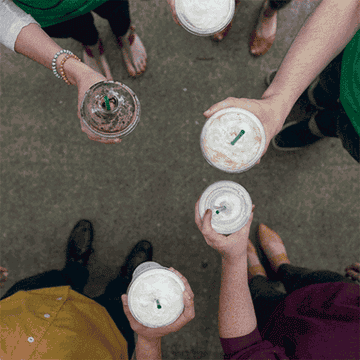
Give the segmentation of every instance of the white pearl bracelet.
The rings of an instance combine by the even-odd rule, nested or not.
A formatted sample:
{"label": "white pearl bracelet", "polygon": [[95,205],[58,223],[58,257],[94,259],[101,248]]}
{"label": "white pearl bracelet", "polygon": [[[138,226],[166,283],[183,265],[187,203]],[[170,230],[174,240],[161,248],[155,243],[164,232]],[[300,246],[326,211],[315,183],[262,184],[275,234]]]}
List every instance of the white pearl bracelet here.
{"label": "white pearl bracelet", "polygon": [[55,55],[52,61],[52,69],[55,76],[60,79],[62,78],[57,71],[56,66],[56,60],[58,56],[64,53],[66,53],[70,55],[74,55],[73,54],[71,51],[67,50],[61,50]]}

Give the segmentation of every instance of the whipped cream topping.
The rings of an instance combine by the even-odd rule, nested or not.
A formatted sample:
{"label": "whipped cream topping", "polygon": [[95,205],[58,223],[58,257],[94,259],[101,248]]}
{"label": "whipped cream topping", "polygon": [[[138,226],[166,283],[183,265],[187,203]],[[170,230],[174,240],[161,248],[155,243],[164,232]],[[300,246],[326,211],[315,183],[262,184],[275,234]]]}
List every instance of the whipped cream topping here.
{"label": "whipped cream topping", "polygon": [[173,278],[165,272],[161,273],[157,269],[156,273],[150,271],[136,279],[132,286],[129,298],[130,307],[132,311],[143,324],[150,327],[160,327],[173,322],[181,314],[183,307],[183,296],[180,284]]}
{"label": "whipped cream topping", "polygon": [[182,7],[184,15],[193,26],[200,29],[209,29],[216,28],[223,23],[226,19],[229,13],[230,9],[230,5],[229,1],[219,0],[182,0]]}
{"label": "whipped cream topping", "polygon": [[[204,154],[208,161],[216,167],[222,170],[234,171],[234,172],[250,165],[258,155],[262,147],[262,136],[260,128],[255,121],[245,114],[241,113],[241,109],[237,110],[225,109],[213,115],[204,126],[201,140]],[[239,134],[241,130],[246,131],[234,145],[231,144]]]}

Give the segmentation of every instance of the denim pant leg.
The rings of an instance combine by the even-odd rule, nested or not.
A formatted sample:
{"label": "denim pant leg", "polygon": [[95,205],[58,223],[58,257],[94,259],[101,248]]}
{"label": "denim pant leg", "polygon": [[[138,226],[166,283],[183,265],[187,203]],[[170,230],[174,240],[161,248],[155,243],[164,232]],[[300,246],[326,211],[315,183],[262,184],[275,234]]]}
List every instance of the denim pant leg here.
{"label": "denim pant leg", "polygon": [[309,285],[327,283],[337,282],[352,283],[356,283],[351,279],[346,277],[339,274],[335,272],[325,270],[315,271],[300,267],[297,267],[290,264],[282,264],[278,269],[277,273],[281,281],[282,281],[287,292],[289,294],[296,290]]}
{"label": "denim pant leg", "polygon": [[130,324],[123,310],[123,306],[121,298],[121,294],[126,294],[127,289],[129,285],[129,282],[119,276],[115,280],[111,281],[107,286],[104,294],[92,299],[101,305],[106,308],[107,311],[122,334],[127,342],[128,346],[128,356],[130,360],[135,349],[135,341],[134,332],[131,328]]}
{"label": "denim pant leg", "polygon": [[285,299],[287,295],[275,289],[275,288],[268,279],[261,275],[257,275],[249,282],[249,287],[253,302],[259,331],[261,333],[273,312],[274,312],[277,306]]}
{"label": "denim pant leg", "polygon": [[80,293],[82,293],[88,279],[89,274],[88,270],[79,264],[75,262],[71,263],[62,270],[61,271],[57,270],[48,271],[22,280],[13,285],[5,294],[1,299],[1,300],[6,298],[14,294],[19,291],[26,291],[44,288],[63,286],[70,285],[72,289]]}

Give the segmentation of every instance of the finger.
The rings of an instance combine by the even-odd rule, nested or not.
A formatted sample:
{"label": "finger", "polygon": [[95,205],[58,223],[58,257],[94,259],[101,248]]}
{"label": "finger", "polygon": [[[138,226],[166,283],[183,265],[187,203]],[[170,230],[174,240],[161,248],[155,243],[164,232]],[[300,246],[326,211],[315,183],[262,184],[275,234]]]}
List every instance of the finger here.
{"label": "finger", "polygon": [[203,219],[202,232],[204,236],[207,235],[211,235],[214,231],[211,224],[212,215],[212,211],[211,209],[207,209],[205,212]]}
{"label": "finger", "polygon": [[352,270],[350,270],[346,273],[354,279],[360,280],[360,275],[356,272]]}
{"label": "finger", "polygon": [[252,212],[254,212],[255,206],[253,203],[252,208]]}
{"label": "finger", "polygon": [[0,266],[0,271],[9,271],[5,268]]}
{"label": "finger", "polygon": [[215,104],[203,113],[204,116],[208,118],[212,116],[216,112],[225,108],[232,107],[234,106],[234,102],[235,98],[228,98],[216,104]]}
{"label": "finger", "polygon": [[360,270],[360,264],[358,263],[354,263],[345,268],[345,271],[349,270],[353,270],[358,271]]}
{"label": "finger", "polygon": [[202,229],[202,221],[199,210],[200,196],[199,198],[195,205],[195,222],[201,232]]}
{"label": "finger", "polygon": [[173,268],[171,267],[170,266],[169,270],[174,273],[181,279],[184,284],[185,288],[185,291],[183,292],[187,292],[191,297],[192,298],[194,298],[194,294],[187,279],[179,272]]}
{"label": "finger", "polygon": [[123,305],[128,306],[128,298],[126,294],[122,294],[124,295],[121,295],[121,298]]}
{"label": "finger", "polygon": [[184,307],[184,311],[183,314],[185,322],[183,325],[184,325],[190,321],[195,317],[195,313],[194,300],[192,296],[188,293],[185,291],[183,294]]}

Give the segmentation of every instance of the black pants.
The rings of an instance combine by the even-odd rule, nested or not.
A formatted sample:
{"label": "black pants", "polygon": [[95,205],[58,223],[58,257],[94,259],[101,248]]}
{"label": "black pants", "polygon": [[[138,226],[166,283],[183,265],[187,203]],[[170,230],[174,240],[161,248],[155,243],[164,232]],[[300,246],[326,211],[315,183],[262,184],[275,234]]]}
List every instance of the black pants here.
{"label": "black pants", "polygon": [[[51,26],[42,28],[50,37],[59,38],[68,38],[70,37],[80,42],[84,45],[92,46],[96,44],[99,38],[98,32],[94,24],[94,19],[90,11],[86,14],[73,19]],[[125,35],[130,26],[131,21],[129,11],[129,4],[127,0],[120,0],[116,1],[108,1],[94,10],[93,11],[101,17],[108,20],[113,33],[116,38]]]}
{"label": "black pants", "polygon": [[[1,299],[2,300],[14,294],[19,291],[26,291],[44,288],[63,286],[70,285],[72,289],[82,294],[89,277],[89,273],[87,269],[77,263],[71,263],[61,271],[57,270],[53,270],[24,279],[18,282],[11,287]],[[132,330],[124,312],[121,299],[121,295],[126,293],[129,283],[120,277],[109,283],[103,295],[92,299],[107,309],[107,311],[126,340],[128,345],[128,355],[130,360],[135,349],[135,344],[134,331]]]}
{"label": "black pants", "polygon": [[284,264],[279,267],[277,274],[281,282],[284,284],[287,294],[277,290],[268,279],[260,275],[255,276],[250,282],[249,286],[255,310],[259,331],[261,332],[278,305],[291,293],[296,290],[309,285],[324,283],[342,282],[349,283],[356,283],[351,279],[331,271],[312,271],[308,269],[286,264]]}
{"label": "black pants", "polygon": [[318,105],[322,106],[326,110],[320,110],[315,119],[318,127],[322,134],[329,137],[335,137],[340,139],[343,146],[354,159],[360,164],[359,151],[360,147],[359,136],[346,113],[339,99],[340,95],[340,84],[342,57],[345,51],[342,51],[324,70],[319,76],[320,80],[318,85],[314,91],[314,97]]}
{"label": "black pants", "polygon": [[293,0],[270,0],[270,7],[275,10],[279,10],[284,7],[292,1]]}

